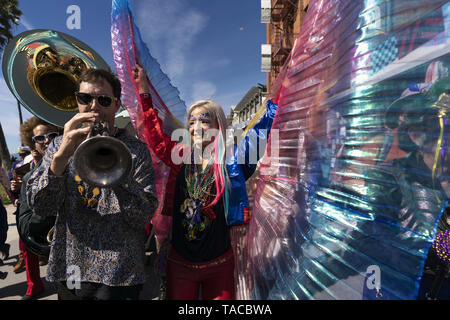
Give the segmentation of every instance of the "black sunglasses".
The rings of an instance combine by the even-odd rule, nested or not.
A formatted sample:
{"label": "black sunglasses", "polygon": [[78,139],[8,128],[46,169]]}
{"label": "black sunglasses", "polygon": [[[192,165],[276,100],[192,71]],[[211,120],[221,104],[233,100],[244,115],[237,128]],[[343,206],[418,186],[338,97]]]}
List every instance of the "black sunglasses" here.
{"label": "black sunglasses", "polygon": [[102,107],[107,107],[111,106],[113,99],[112,97],[105,95],[97,95],[79,92],[75,92],[75,94],[78,103],[84,105],[88,105],[95,98]]}
{"label": "black sunglasses", "polygon": [[32,139],[33,142],[42,144],[43,143],[48,139],[50,141],[52,140],[60,134],[57,132],[51,132],[51,133],[40,135],[33,136]]}

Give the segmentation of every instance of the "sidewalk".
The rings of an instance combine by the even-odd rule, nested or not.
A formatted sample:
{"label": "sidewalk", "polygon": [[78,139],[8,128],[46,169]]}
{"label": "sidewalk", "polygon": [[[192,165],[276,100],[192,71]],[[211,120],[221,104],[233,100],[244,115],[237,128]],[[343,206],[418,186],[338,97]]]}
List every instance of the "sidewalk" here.
{"label": "sidewalk", "polygon": [[[15,217],[12,213],[16,210],[13,205],[7,205],[8,220],[9,228],[6,242],[11,245],[9,258],[4,261],[4,265],[0,266],[0,271],[4,272],[8,272],[6,279],[0,281],[0,300],[21,300],[22,296],[26,293],[27,286],[26,279],[26,271],[16,274],[13,272],[13,268],[17,261],[19,252],[19,238],[17,230]],[[148,277],[141,294],[140,300],[157,300],[159,293],[159,278],[153,274],[153,255],[150,255],[148,260],[149,262],[146,268]],[[38,300],[57,300],[57,295],[53,285],[45,280],[47,265],[40,267],[40,273],[42,281],[43,281],[45,290]]]}

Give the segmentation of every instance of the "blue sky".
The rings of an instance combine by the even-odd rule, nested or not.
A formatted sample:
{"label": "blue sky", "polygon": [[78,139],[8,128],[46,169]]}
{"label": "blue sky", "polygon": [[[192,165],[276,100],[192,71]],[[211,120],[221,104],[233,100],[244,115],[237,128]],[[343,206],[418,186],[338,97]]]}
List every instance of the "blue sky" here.
{"label": "blue sky", "polygon": [[[261,58],[260,53],[261,44],[266,42],[266,26],[260,23],[260,0],[130,0],[136,22],[151,53],[159,62],[163,71],[167,74],[180,93],[187,106],[199,99],[212,98],[222,105],[227,115],[232,106],[237,104],[251,87],[261,83],[266,84],[266,74],[260,71]],[[110,36],[111,0],[19,0],[19,7],[23,13],[19,26],[13,29],[13,35],[32,29],[51,29],[63,32],[78,38],[99,53],[114,71]],[[19,118],[16,101],[1,75],[0,80],[0,98],[1,122],[10,154],[15,153],[20,145],[19,130]],[[69,5],[78,5],[81,11],[81,29],[68,29],[66,23],[70,15],[66,12]],[[32,116],[26,109],[22,108],[24,121]]]}

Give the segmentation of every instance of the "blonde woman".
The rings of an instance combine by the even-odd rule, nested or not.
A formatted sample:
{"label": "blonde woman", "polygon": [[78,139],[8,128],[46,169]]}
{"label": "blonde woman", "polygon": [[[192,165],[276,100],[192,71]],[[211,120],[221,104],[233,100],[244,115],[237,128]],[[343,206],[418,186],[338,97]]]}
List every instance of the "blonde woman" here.
{"label": "blonde woman", "polygon": [[[172,169],[166,187],[164,213],[172,216],[171,245],[167,259],[166,273],[167,281],[167,299],[184,300],[198,299],[200,295],[204,300],[231,300],[235,298],[234,268],[234,260],[230,237],[230,226],[249,223],[248,209],[249,205],[244,181],[252,175],[256,167],[256,163],[251,164],[247,161],[237,161],[239,152],[249,155],[251,145],[245,140],[241,147],[233,146],[232,156],[227,158],[226,132],[227,126],[226,117],[220,105],[211,100],[202,100],[194,103],[189,109],[186,123],[190,140],[184,146],[173,140],[162,131],[163,124],[156,109],[152,109],[152,102],[145,72],[140,66],[136,66],[134,71],[136,84],[140,94],[144,113],[144,129],[150,146],[162,161]],[[262,133],[264,129],[270,130],[277,106],[271,104],[271,108],[252,132]]]}

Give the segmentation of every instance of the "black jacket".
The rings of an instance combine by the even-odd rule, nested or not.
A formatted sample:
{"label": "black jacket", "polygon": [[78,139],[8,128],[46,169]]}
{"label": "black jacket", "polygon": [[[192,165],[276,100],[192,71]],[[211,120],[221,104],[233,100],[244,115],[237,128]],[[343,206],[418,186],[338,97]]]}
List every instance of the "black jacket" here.
{"label": "black jacket", "polygon": [[56,216],[44,217],[34,214],[33,210],[29,206],[27,202],[26,187],[27,182],[32,173],[40,164],[40,163],[22,178],[22,184],[19,199],[18,208],[16,216],[16,222],[19,235],[27,248],[34,253],[41,256],[48,256],[50,247],[47,243],[46,237],[48,232],[54,225]]}

